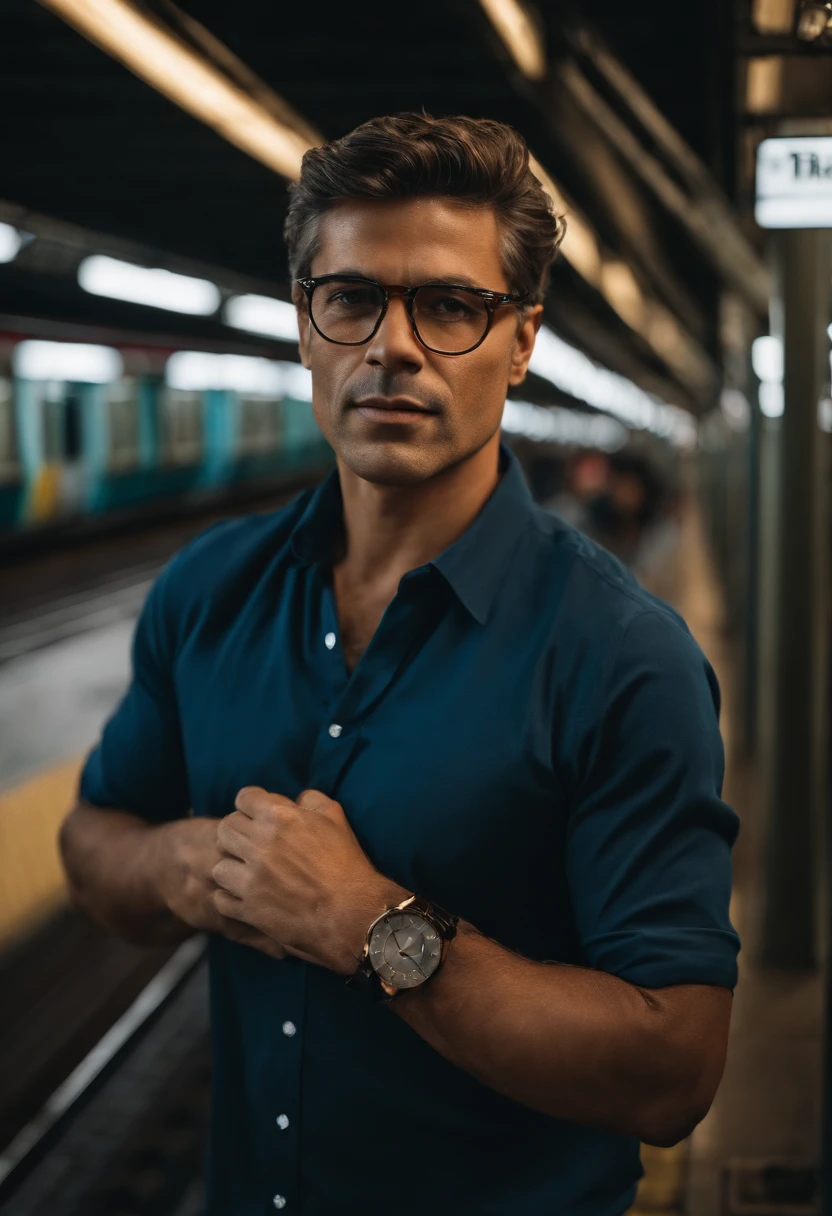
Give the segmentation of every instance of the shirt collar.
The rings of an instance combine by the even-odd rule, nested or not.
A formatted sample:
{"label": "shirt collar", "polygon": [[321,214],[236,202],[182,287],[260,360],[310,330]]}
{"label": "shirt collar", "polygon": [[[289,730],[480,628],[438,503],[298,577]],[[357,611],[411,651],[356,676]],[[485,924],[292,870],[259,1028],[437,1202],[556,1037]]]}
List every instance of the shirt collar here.
{"label": "shirt collar", "polygon": [[[501,443],[499,451],[500,481],[478,515],[461,536],[430,563],[445,579],[463,605],[480,624],[485,624],[495,596],[501,584],[520,535],[529,522],[533,507],[533,500],[518,460],[505,445]],[[342,527],[343,509],[338,468],[332,470],[312,494],[292,534],[290,542],[293,554],[299,561],[310,564],[331,559],[334,542]]]}

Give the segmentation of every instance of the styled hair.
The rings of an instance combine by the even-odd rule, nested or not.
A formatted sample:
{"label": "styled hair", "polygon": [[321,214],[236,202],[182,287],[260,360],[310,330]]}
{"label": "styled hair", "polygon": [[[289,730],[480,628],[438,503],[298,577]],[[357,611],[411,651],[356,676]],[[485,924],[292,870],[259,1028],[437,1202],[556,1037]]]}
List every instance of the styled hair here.
{"label": "styled hair", "polygon": [[309,276],[316,251],[320,218],[330,209],[349,200],[407,199],[436,195],[469,206],[493,206],[501,235],[503,267],[512,292],[522,293],[529,303],[540,303],[547,289],[549,269],[565,232],[565,221],[555,211],[553,202],[529,167],[529,150],[523,138],[510,126],[496,121],[462,116],[435,118],[423,113],[405,113],[370,120],[336,141],[308,150],[303,157],[299,181],[289,186],[290,200],[284,230],[292,279]]}

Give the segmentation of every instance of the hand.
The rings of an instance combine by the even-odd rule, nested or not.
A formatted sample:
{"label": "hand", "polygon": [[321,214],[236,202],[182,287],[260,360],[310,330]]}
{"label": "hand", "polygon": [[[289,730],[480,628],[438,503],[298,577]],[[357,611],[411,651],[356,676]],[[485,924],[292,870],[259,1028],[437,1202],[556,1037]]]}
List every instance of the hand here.
{"label": "hand", "polygon": [[215,909],[225,918],[240,920],[282,943],[288,953],[346,975],[356,969],[370,923],[388,907],[406,897],[408,893],[378,873],[360,846],[340,804],[318,791],[305,790],[295,802],[257,787],[245,787],[235,799],[236,810],[219,822],[218,841],[225,855],[213,868]]}
{"label": "hand", "polygon": [[211,818],[194,817],[164,825],[158,833],[159,861],[157,870],[161,895],[170,911],[192,929],[220,934],[234,941],[260,950],[274,958],[285,958],[285,952],[279,942],[238,920],[224,917],[216,908],[213,898],[216,886],[211,873],[222,855],[217,838],[219,821]]}

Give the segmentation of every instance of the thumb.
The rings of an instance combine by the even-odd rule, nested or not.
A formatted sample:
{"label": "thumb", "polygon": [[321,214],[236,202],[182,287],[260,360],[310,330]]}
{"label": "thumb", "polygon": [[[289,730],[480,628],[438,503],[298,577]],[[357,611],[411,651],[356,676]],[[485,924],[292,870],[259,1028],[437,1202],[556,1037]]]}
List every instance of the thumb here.
{"label": "thumb", "polygon": [[319,790],[310,789],[302,791],[295,801],[296,805],[306,810],[334,811],[343,817],[343,811],[340,804]]}

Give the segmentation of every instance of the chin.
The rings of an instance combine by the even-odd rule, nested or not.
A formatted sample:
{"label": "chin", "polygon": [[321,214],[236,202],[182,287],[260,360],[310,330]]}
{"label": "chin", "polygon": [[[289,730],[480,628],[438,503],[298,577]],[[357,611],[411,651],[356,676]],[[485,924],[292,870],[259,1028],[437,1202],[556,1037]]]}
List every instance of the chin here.
{"label": "chin", "polygon": [[335,447],[338,458],[357,476],[377,485],[405,486],[418,484],[434,476],[454,461],[443,460],[437,451],[430,452],[413,444],[382,442],[372,443],[352,441]]}

